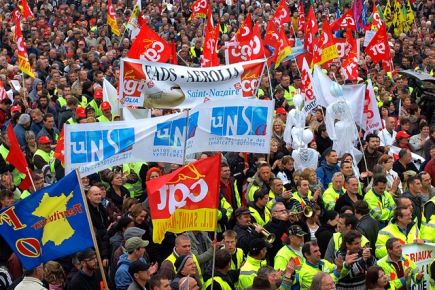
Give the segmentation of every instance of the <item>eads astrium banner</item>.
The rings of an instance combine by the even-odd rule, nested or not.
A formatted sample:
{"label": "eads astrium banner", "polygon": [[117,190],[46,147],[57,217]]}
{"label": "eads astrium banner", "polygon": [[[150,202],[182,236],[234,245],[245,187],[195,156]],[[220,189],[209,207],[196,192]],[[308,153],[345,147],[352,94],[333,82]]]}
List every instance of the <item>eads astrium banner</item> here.
{"label": "eads astrium banner", "polygon": [[163,63],[150,62],[138,59],[122,58],[121,63],[120,88],[120,98],[123,106],[142,106],[148,108],[191,108],[207,99],[215,99],[251,97],[255,94],[265,64],[265,60],[258,60],[217,67],[199,68],[180,66]]}
{"label": "eads astrium banner", "polygon": [[218,155],[205,159],[200,160],[183,167],[171,173],[147,182],[148,195],[153,226],[153,241],[160,244],[164,238],[166,232],[180,233],[193,230],[200,231],[215,231],[217,224],[217,212],[219,197],[219,183],[220,177],[221,155]]}
{"label": "eads astrium banner", "polygon": [[86,176],[109,167],[131,162],[157,162],[162,161],[179,164],[183,164],[184,148],[186,133],[187,113],[179,113],[160,117],[131,121],[122,121],[102,123],[91,123],[71,125],[66,125],[65,130],[65,169],[66,173],[78,168],[82,176]]}

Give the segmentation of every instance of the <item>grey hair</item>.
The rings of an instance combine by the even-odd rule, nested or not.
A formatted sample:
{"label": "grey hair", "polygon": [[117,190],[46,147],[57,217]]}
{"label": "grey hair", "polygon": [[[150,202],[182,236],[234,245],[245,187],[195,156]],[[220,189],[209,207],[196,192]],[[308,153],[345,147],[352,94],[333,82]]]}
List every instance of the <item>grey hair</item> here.
{"label": "grey hair", "polygon": [[325,272],[318,272],[314,277],[313,279],[310,287],[309,290],[321,290],[321,284],[322,280],[325,276],[329,276],[329,274]]}

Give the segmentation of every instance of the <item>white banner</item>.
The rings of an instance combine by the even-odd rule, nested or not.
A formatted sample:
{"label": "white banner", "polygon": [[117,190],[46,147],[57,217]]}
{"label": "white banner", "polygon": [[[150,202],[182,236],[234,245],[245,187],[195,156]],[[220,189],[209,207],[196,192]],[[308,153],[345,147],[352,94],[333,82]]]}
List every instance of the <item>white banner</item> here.
{"label": "white banner", "polygon": [[252,97],[255,93],[257,87],[265,64],[265,60],[258,60],[223,66],[204,68],[197,68],[173,65],[164,63],[148,62],[143,60],[124,58],[121,60],[120,93],[121,103],[125,106],[130,106],[150,108],[191,108],[207,99],[222,99],[240,97]]}
{"label": "white banner", "polygon": [[141,119],[151,118],[151,109],[141,109],[133,108],[123,107],[121,111],[122,111],[122,120],[128,121],[132,120],[136,120]]}
{"label": "white banner", "polygon": [[412,282],[409,289],[416,290],[429,290],[430,272],[430,265],[434,258],[435,251],[435,244],[431,243],[427,243],[423,245],[411,244],[407,244],[402,247],[402,253],[408,255],[412,261],[416,264],[417,268],[424,273],[424,277],[422,282],[417,284]]}
{"label": "white banner", "polygon": [[180,113],[159,117],[133,121],[122,121],[102,123],[90,123],[71,125],[66,124],[65,135],[65,170],[66,174],[79,167],[82,176],[86,176],[109,167],[131,162],[147,161],[177,163],[181,165],[183,161],[186,132],[187,113]]}
{"label": "white banner", "polygon": [[111,107],[111,113],[114,115],[120,115],[119,102],[117,91],[116,89],[108,80],[104,79],[103,82],[103,101],[107,101],[110,103]]}
{"label": "white banner", "polygon": [[[353,117],[357,125],[365,129],[365,124],[363,121],[363,116],[364,100],[366,85],[364,84],[358,84],[356,85],[342,85],[343,93],[343,97],[349,104],[351,108]],[[338,100],[331,94],[330,90],[335,82],[331,80],[328,76],[323,73],[320,67],[316,66],[315,65],[312,79],[313,83],[314,94],[318,104],[324,107],[328,107],[328,105]]]}
{"label": "white banner", "polygon": [[206,102],[197,106],[190,111],[188,120],[188,128],[186,148],[186,154],[207,151],[247,152],[256,153],[269,153],[271,135],[272,130],[271,125],[273,115],[274,101],[269,101],[253,99],[225,99],[223,100]]}

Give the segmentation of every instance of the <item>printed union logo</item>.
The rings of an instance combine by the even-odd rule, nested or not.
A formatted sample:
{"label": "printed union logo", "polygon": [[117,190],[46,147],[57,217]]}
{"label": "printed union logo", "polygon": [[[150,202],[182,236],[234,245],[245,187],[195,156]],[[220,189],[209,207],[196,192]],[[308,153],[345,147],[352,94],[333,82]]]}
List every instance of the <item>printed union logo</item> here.
{"label": "printed union logo", "polygon": [[268,107],[239,106],[233,107],[221,107],[213,108],[210,127],[211,134],[221,136],[238,136],[249,135],[260,136],[266,134],[268,114]]}
{"label": "printed union logo", "polygon": [[154,140],[154,146],[169,146],[180,147],[184,145],[184,143],[186,132],[186,117],[174,120],[168,121],[157,125],[157,129],[155,133]]}
{"label": "printed union logo", "polygon": [[195,136],[198,125],[199,112],[192,113],[194,114],[189,115],[188,122],[188,128],[187,139],[193,138]]}
{"label": "printed union logo", "polygon": [[101,161],[109,158],[117,154],[130,150],[131,146],[135,143],[135,135],[134,128],[122,128],[124,129],[103,130],[80,132],[71,132],[71,146],[70,144],[71,160],[71,164],[91,163]]}

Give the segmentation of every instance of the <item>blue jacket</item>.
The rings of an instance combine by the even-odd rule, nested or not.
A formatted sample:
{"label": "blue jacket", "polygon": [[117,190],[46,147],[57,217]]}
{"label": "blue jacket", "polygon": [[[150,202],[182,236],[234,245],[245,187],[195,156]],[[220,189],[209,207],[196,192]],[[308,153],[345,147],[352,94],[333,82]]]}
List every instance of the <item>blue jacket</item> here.
{"label": "blue jacket", "polygon": [[329,183],[332,181],[333,174],[340,171],[340,167],[337,164],[333,165],[328,165],[324,159],[321,163],[321,165],[317,168],[316,173],[318,178],[325,188],[328,188]]}
{"label": "blue jacket", "polygon": [[[128,271],[129,267],[129,265],[133,262],[127,259],[128,254],[126,253],[120,256],[115,275],[115,281],[116,289],[119,290],[127,290],[129,286],[133,281],[133,280]],[[138,260],[140,260],[145,263],[147,263],[145,259],[142,257]]]}
{"label": "blue jacket", "polygon": [[27,131],[22,125],[18,124],[14,127],[14,132],[16,136],[21,148],[25,148],[26,144],[25,133]]}

